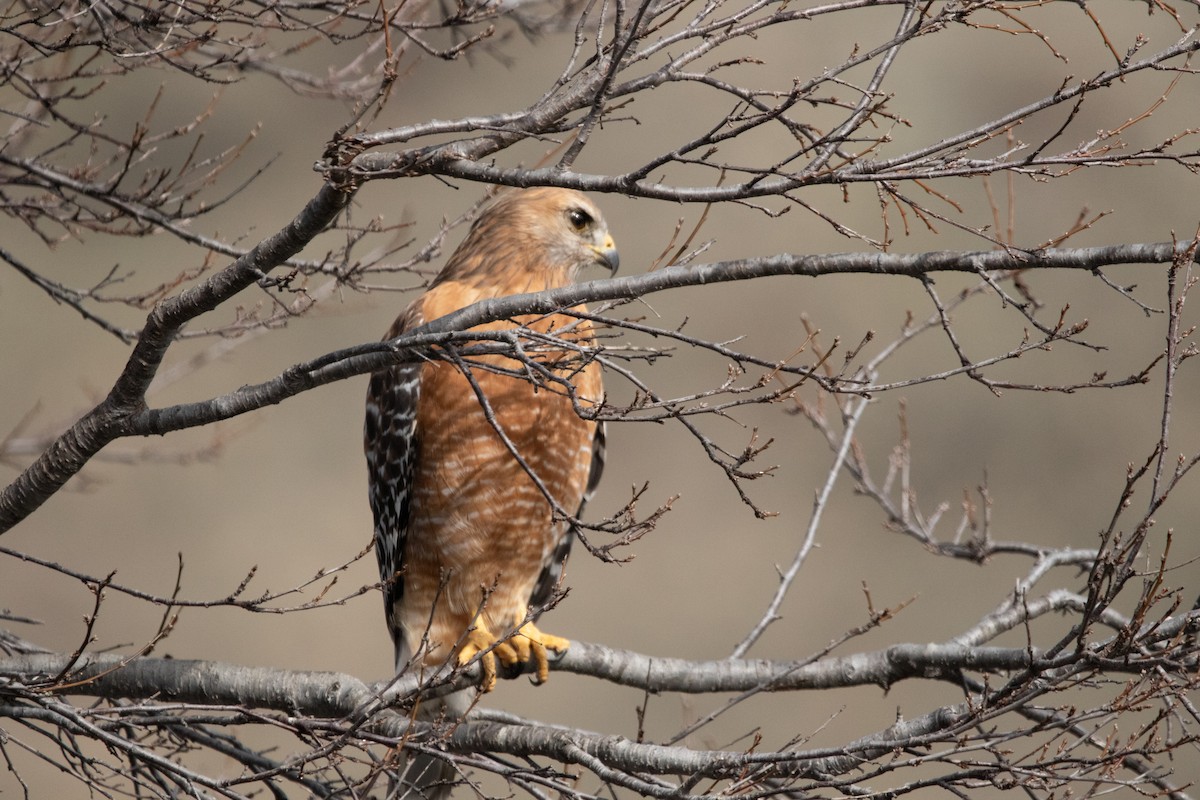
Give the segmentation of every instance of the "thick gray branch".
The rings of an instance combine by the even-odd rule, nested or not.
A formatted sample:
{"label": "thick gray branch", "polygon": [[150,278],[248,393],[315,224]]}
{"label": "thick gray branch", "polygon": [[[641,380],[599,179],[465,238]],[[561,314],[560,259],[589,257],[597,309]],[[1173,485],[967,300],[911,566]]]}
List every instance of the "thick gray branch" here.
{"label": "thick gray branch", "polygon": [[[656,657],[585,642],[572,642],[570,649],[552,663],[555,671],[584,675],[651,692],[715,693],[722,692],[813,690],[870,685],[886,687],[906,678],[950,679],[959,671],[995,673],[1022,670],[1047,671],[1075,665],[1100,666],[1111,672],[1138,673],[1165,661],[1153,649],[1101,659],[1105,643],[1097,643],[1094,652],[1068,652],[1046,659],[1037,648],[979,646],[950,643],[898,644],[882,650],[825,658],[812,662],[748,659],[692,660]],[[122,657],[116,654],[85,654],[64,679],[67,686],[50,690],[112,698],[157,699],[212,705],[241,705],[320,717],[351,717],[378,700],[380,687],[371,687],[355,677],[339,673],[294,671],[191,660]],[[71,663],[66,655],[36,653],[0,658],[0,677],[31,688],[62,672]],[[1200,610],[1156,623],[1150,636],[1138,642],[1143,649],[1155,642],[1166,642],[1200,621]],[[417,676],[403,676],[387,689],[388,697],[404,697],[422,690]],[[471,685],[480,677],[475,669],[465,669],[440,690]],[[1173,653],[1169,670],[1194,668],[1195,654]]]}
{"label": "thick gray branch", "polygon": [[544,314],[583,303],[627,299],[678,288],[787,275],[811,277],[841,274],[878,274],[920,278],[936,272],[969,272],[1015,269],[1072,269],[1093,270],[1108,265],[1136,263],[1170,263],[1177,253],[1186,251],[1186,244],[1159,243],[1048,250],[1031,253],[1018,251],[932,252],[918,254],[854,253],[819,255],[778,254],[774,256],[683,267],[670,267],[639,275],[583,283],[552,291],[486,300],[433,321],[395,340],[342,349],[293,367],[273,379],[205,401],[146,411],[134,421],[135,435],[151,435],[209,424],[277,403],[306,390],[418,358],[443,345],[478,340],[478,336],[464,333],[474,326],[527,314]]}

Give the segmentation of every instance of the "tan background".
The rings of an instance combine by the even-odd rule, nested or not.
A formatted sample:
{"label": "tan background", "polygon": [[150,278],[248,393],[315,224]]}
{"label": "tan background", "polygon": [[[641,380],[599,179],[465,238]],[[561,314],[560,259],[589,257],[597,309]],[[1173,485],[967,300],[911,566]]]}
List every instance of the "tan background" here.
{"label": "tan background", "polygon": [[[146,456],[130,465],[98,461],[4,540],[3,545],[149,591],[169,595],[181,552],[185,598],[221,597],[258,565],[249,593],[286,588],[353,557],[371,538],[359,431],[365,379],[360,377],[207,430],[113,445],[104,457]],[[678,425],[620,424],[610,430],[609,468],[591,513],[612,513],[643,482],[650,481],[643,508],[679,493],[673,510],[622,566],[604,565],[578,550],[570,566],[571,596],[544,621],[551,632],[651,654],[715,659],[726,655],[758,619],[799,542],[831,454],[809,425],[777,406],[738,412],[738,423],[710,420],[704,428],[738,450],[754,425],[776,442],[762,459],[779,471],[747,488],[778,517],[758,522]],[[1072,395],[1007,392],[1001,398],[962,378],[879,396],[859,432],[879,477],[897,435],[897,404],[905,398],[914,447],[915,487],[926,513],[942,500],[951,505],[941,533],[951,535],[962,493],[988,478],[996,538],[1090,547],[1112,514],[1127,464],[1147,458],[1159,423],[1162,369],[1147,386]],[[1002,599],[1028,562],[1007,557],[982,567],[933,558],[915,543],[883,530],[883,516],[841,480],[814,549],[777,622],[751,655],[782,658],[805,657],[865,618],[864,582],[877,608],[917,599],[898,619],[843,650],[950,639]],[[1111,64],[1095,32],[1074,7],[1042,11],[1039,20],[1072,62],[1063,65],[1039,41],[974,30],[917,42],[905,51],[887,87],[911,128],[897,128],[889,154],[930,142],[1052,92],[1066,75],[1088,75]],[[822,329],[822,340],[855,343],[870,329],[886,344],[911,309],[921,319],[933,310],[916,284],[897,278],[781,279],[673,292],[627,310],[672,326],[687,315],[691,334],[742,340],[742,348],[769,357],[787,356],[803,341],[802,314]],[[10,271],[0,273],[0,433],[30,415],[25,434],[60,428],[106,392],[129,351]],[[236,142],[257,122],[264,127],[241,164],[246,171],[276,157],[266,175],[224,208],[195,222],[195,229],[249,244],[279,228],[320,185],[310,166],[347,111],[342,104],[297,97],[258,76],[224,89],[205,147],[208,153]],[[392,657],[375,593],[338,607],[282,616],[226,610],[188,610],[159,654],[386,678]],[[1198,178],[1178,168],[1090,170],[1057,182],[1016,181],[1018,244],[1037,244],[1067,228],[1084,208],[1114,213],[1074,244],[1164,240],[1196,229]],[[1104,369],[1114,378],[1147,364],[1162,345],[1166,327],[1083,272],[1031,278],[1040,300],[1091,322],[1087,338],[1110,349],[1100,353],[1062,345],[1000,368],[996,374],[1023,381],[1076,382]],[[292,363],[379,337],[407,296],[345,292],[286,328],[238,346],[230,358],[189,376],[153,398],[157,404],[204,398],[271,377]],[[377,127],[513,109],[531,102],[561,67],[566,39],[529,44],[518,37],[506,46],[516,63],[415,61]],[[952,688],[913,681],[886,695],[875,689],[755,699],[691,742],[697,747],[740,746],[733,739],[760,725],[772,747],[791,735],[812,736],[812,745],[839,743],[960,698]],[[22,226],[0,219],[0,240],[18,256],[73,285],[88,285],[117,263],[146,287],[196,265],[198,256],[166,238],[67,241],[48,253]],[[583,170],[618,171],[724,113],[695,88],[648,94],[629,109],[643,124],[608,124],[579,165]],[[760,37],[748,53],[768,62],[740,72],[782,86],[844,58],[853,41],[874,42],[894,24],[895,13],[882,9]],[[487,702],[531,717],[633,736],[640,694],[560,674],[540,689],[508,682]],[[703,261],[771,253],[862,250],[798,208],[776,220],[743,207],[714,208],[700,238],[715,240]],[[10,559],[0,560],[0,607],[44,621],[18,632],[50,648],[77,647],[92,597],[81,584]],[[416,243],[480,196],[480,187],[423,180],[374,183],[361,190],[354,219],[411,220]],[[693,225],[702,209],[602,195],[626,275],[645,271],[664,248],[678,217]],[[169,125],[188,119],[208,102],[214,90],[156,71],[112,88],[102,108],[118,131],[140,118],[160,80],[169,88],[155,121]],[[1138,115],[1169,80],[1157,74],[1119,88],[1085,107],[1063,146]],[[955,319],[973,357],[1006,351],[1020,342],[1021,321],[991,298],[975,302]],[[112,594],[95,629],[96,647],[130,647],[152,637],[162,611]],[[725,361],[683,351],[667,362],[635,369],[663,393],[683,393],[724,379]],[[800,193],[851,227],[880,236],[878,204],[870,187],[858,186],[845,204],[832,189]],[[1185,489],[1159,521],[1153,544],[1175,527],[1174,561],[1186,565],[1198,555],[1196,491]],[[1106,4],[1101,15],[1119,50],[1139,31],[1153,33],[1151,48],[1173,41],[1171,26],[1133,4]],[[661,738],[723,702],[723,698],[651,697],[647,734]],[[885,380],[951,368],[956,362],[943,337],[926,336],[884,371]],[[1174,449],[1190,454],[1199,446],[1195,371],[1189,362],[1181,373],[1172,428]],[[1150,141],[1195,122],[1200,83],[1192,78],[1132,141]],[[943,223],[935,235],[911,217],[911,236],[897,236],[896,252],[986,246]],[[1149,305],[1164,304],[1163,267],[1139,266],[1109,271]],[[937,185],[965,207],[955,218],[970,225],[989,221],[982,184],[959,179]],[[786,144],[766,137],[722,151],[730,161],[749,161]],[[370,554],[341,576],[335,595],[377,579]],[[315,49],[300,60],[310,66],[353,58],[351,48]],[[1200,583],[1191,564],[1171,574],[1190,602]],[[1060,111],[1020,131],[1027,142],[1062,122]],[[967,282],[947,275],[936,283],[945,298]],[[46,768],[26,764],[25,776],[50,781]],[[181,345],[171,363],[212,344]],[[181,466],[173,456],[205,454],[214,456]],[[113,308],[113,313],[135,327],[137,316]],[[615,396],[629,389],[610,379]]]}

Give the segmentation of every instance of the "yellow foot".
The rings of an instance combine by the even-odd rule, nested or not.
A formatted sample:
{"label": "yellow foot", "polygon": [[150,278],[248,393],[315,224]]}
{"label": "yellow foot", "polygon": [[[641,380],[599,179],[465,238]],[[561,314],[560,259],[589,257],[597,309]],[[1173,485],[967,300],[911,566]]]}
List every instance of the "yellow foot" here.
{"label": "yellow foot", "polygon": [[496,651],[502,662],[509,667],[530,662],[531,656],[536,666],[534,684],[544,683],[549,678],[549,664],[547,650],[552,650],[558,653],[565,652],[569,646],[569,640],[542,632],[531,622],[527,622],[519,628],[511,638],[497,646]]}
{"label": "yellow foot", "polygon": [[466,666],[476,655],[480,655],[480,664],[482,671],[482,676],[479,689],[483,692],[490,692],[496,685],[496,667],[494,651],[491,649],[495,643],[495,638],[481,621],[477,621],[472,629],[468,631],[466,641],[462,644],[457,657],[459,665]]}
{"label": "yellow foot", "polygon": [[569,648],[569,640],[542,632],[531,622],[524,623],[508,640],[500,641],[478,619],[458,654],[458,663],[463,666],[479,654],[483,675],[480,685],[481,692],[489,692],[494,688],[496,681],[496,657],[507,668],[526,664],[533,658],[535,666],[534,684],[544,683],[549,675],[548,649],[560,654]]}

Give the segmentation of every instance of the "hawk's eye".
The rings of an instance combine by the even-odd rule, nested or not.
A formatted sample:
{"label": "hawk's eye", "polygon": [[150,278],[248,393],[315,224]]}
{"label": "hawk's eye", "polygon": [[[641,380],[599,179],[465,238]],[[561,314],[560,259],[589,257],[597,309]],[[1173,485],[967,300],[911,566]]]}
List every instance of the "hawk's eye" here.
{"label": "hawk's eye", "polygon": [[572,208],[567,213],[568,219],[573,228],[577,231],[582,231],[594,220],[586,211],[576,208]]}

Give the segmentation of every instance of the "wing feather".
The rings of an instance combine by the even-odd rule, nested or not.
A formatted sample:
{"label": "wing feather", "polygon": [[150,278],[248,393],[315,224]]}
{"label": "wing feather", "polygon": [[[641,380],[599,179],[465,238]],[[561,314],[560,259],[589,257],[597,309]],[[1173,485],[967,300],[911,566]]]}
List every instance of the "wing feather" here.
{"label": "wing feather", "polygon": [[[364,430],[364,448],[368,465],[369,497],[374,519],[374,540],[381,580],[386,585],[383,591],[387,624],[395,647],[398,669],[407,657],[402,658],[403,633],[396,613],[404,593],[405,546],[411,518],[411,492],[419,448],[417,421],[422,363],[401,364],[372,374],[368,389]],[[390,339],[424,323],[419,301],[397,319],[385,339]]]}
{"label": "wing feather", "polygon": [[[529,604],[536,616],[540,616],[540,611],[552,598],[563,572],[573,544],[578,535],[578,524],[569,524],[562,535],[550,558],[543,566],[533,590]],[[574,515],[576,519],[581,517],[587,504],[595,492],[604,469],[606,449],[606,426],[601,421],[596,427],[593,439],[590,465],[586,488]]]}

